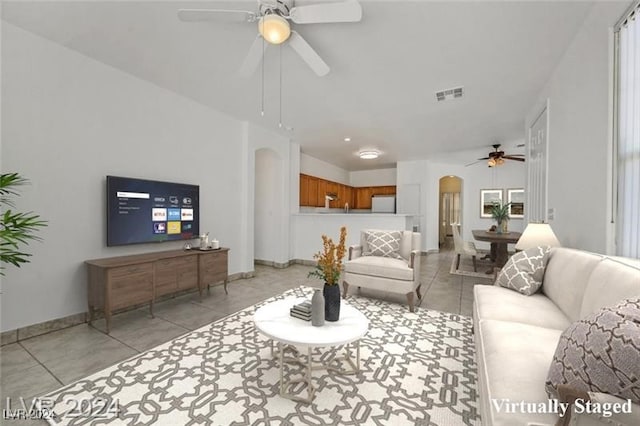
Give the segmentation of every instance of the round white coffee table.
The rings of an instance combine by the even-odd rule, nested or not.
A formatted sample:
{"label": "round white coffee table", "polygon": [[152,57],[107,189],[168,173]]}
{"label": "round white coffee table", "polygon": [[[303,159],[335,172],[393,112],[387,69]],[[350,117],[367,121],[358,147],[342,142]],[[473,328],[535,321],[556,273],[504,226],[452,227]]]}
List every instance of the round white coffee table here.
{"label": "round white coffee table", "polygon": [[[280,368],[280,396],[309,403],[313,399],[316,389],[311,380],[311,371],[321,369],[330,369],[345,374],[353,374],[359,371],[360,363],[360,354],[359,339],[365,335],[368,329],[369,321],[362,313],[343,300],[341,304],[339,321],[333,322],[325,321],[324,325],[319,327],[312,326],[311,322],[291,317],[289,311],[292,306],[307,299],[292,297],[273,302],[259,308],[254,315],[254,322],[257,330],[267,337],[272,340],[272,356],[273,354],[273,341],[277,342]],[[345,345],[345,356],[337,359],[343,359],[352,367],[348,370],[336,368],[326,364],[312,365],[312,349],[318,347],[336,347]],[[304,378],[295,380],[285,381],[283,375],[285,361],[303,364],[306,369]],[[299,358],[285,357],[284,352],[286,345],[307,349],[306,362],[301,362]],[[291,383],[302,382],[307,384],[307,399],[286,391]],[[356,358],[355,363],[351,356],[351,343],[356,345]]]}

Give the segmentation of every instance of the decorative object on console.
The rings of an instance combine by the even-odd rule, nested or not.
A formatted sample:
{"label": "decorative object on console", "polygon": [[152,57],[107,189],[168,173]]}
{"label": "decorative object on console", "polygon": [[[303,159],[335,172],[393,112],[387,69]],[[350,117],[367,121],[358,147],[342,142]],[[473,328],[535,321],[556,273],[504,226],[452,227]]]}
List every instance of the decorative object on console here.
{"label": "decorative object on console", "polygon": [[210,248],[209,243],[209,232],[205,233],[207,234],[201,234],[199,238],[200,238],[200,248],[201,250],[205,250]]}
{"label": "decorative object on console", "polygon": [[623,300],[614,306],[606,307],[572,324],[560,337],[545,385],[548,395],[552,398],[556,398],[558,385],[565,384],[579,391],[608,393],[636,403],[640,403],[640,298],[632,298]]}
{"label": "decorative object on console", "polygon": [[[339,319],[340,305],[340,291],[338,285],[341,272],[343,267],[342,262],[346,250],[345,246],[347,231],[345,225],[340,228],[339,243],[336,245],[333,240],[325,235],[322,235],[323,245],[323,250],[314,255],[314,259],[317,259],[316,269],[310,272],[308,276],[323,279],[325,283],[323,293],[325,300],[325,321],[336,321]],[[335,290],[330,288],[335,286]]]}
{"label": "decorative object on console", "polygon": [[325,301],[324,297],[322,293],[319,289],[316,289],[313,294],[311,303],[312,325],[315,326],[320,326],[324,325],[325,315]]}
{"label": "decorative object on console", "polygon": [[525,250],[532,247],[541,246],[560,247],[561,245],[549,224],[545,223],[529,223],[515,246],[515,250]]}
{"label": "decorative object on console", "polygon": [[517,291],[524,295],[529,296],[537,292],[541,287],[550,248],[548,245],[544,247],[534,247],[517,253],[510,257],[498,275],[496,282],[497,285]]}
{"label": "decorative object on console", "polygon": [[211,248],[215,250],[219,249],[220,248],[220,244],[218,240],[214,238],[211,242]]}

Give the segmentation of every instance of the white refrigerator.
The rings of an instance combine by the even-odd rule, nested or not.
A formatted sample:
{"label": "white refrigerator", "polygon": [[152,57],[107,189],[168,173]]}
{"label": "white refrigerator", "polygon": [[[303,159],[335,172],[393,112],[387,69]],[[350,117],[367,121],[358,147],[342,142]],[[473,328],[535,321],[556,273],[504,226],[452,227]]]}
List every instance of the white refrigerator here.
{"label": "white refrigerator", "polygon": [[394,195],[376,195],[372,197],[372,206],[371,213],[395,213],[396,209],[395,203],[396,199]]}

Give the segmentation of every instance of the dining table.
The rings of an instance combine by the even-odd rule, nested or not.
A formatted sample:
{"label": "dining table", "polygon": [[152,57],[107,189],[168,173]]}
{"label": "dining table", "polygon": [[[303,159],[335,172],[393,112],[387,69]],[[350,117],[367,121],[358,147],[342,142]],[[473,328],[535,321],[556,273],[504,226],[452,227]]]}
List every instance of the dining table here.
{"label": "dining table", "polygon": [[508,259],[508,244],[516,244],[522,234],[519,232],[513,232],[499,233],[495,231],[479,230],[472,230],[472,233],[475,240],[493,243],[495,244],[495,256],[492,252],[492,259],[495,263],[495,266],[501,268],[505,264]]}

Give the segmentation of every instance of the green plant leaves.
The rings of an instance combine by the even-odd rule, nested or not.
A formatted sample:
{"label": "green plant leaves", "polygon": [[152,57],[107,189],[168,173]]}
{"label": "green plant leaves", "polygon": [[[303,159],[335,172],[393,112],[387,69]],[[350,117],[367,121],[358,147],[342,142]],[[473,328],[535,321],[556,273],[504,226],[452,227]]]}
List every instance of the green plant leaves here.
{"label": "green plant leaves", "polygon": [[[40,219],[40,216],[32,212],[15,212],[9,208],[0,214],[0,275],[4,275],[2,264],[9,264],[19,267],[23,264],[28,262],[31,255],[21,250],[21,245],[28,245],[29,241],[41,241],[41,238],[34,233],[41,228],[46,226],[47,222]],[[12,198],[20,195],[16,188],[29,182],[17,173],[0,174],[0,206],[4,206],[15,207]]]}

